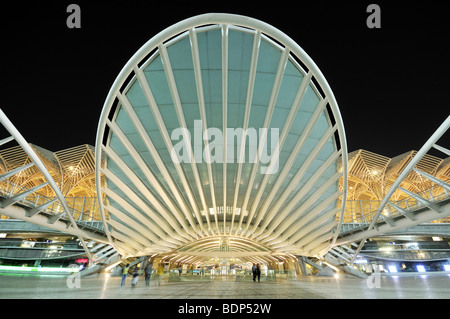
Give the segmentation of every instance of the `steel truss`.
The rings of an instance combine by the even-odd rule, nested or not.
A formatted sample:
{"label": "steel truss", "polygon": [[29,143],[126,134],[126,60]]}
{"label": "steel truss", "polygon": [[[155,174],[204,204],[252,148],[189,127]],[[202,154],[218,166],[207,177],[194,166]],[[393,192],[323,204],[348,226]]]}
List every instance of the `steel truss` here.
{"label": "steel truss", "polygon": [[[412,172],[414,172],[434,184],[444,189],[446,195],[450,189],[450,184],[435,177],[417,168],[417,164],[425,157],[432,147],[450,156],[450,150],[436,144],[442,136],[447,132],[450,127],[450,116],[448,116],[412,159],[400,174],[388,191],[371,218],[371,221],[367,228],[363,228],[358,234],[351,234],[342,236],[337,242],[337,245],[343,244],[347,242],[362,238],[351,260],[351,264],[355,260],[367,239],[377,234],[386,233],[402,228],[410,227],[422,223],[445,217],[450,216],[450,210],[447,201],[438,201],[434,199],[432,195],[428,198],[417,192],[413,192],[400,186],[406,177]],[[400,191],[415,200],[419,205],[414,208],[409,208],[401,207],[392,200],[394,193]],[[389,211],[396,210],[395,219],[389,215],[383,214],[389,206]],[[414,210],[420,211],[420,213],[414,213]],[[448,199],[447,195],[444,199]],[[425,211],[422,210],[425,206]]]}
{"label": "steel truss", "polygon": [[[61,191],[48,170],[40,158],[13,124],[0,108],[0,122],[11,135],[1,140],[0,145],[10,142],[15,140],[30,158],[31,162],[6,173],[0,175],[0,180],[6,179],[27,169],[33,166],[37,167],[44,177],[47,180],[41,184],[18,193],[6,199],[2,200],[1,205],[2,214],[9,215],[7,208],[11,206],[45,186],[49,185],[52,189],[57,198],[39,205],[31,210],[27,210],[22,218],[26,217],[31,218],[35,217],[53,203],[58,202],[63,208],[61,212],[52,215],[46,216],[47,222],[43,225],[52,225],[65,218],[68,222],[65,227],[67,232],[77,234],[80,230],[72,215],[65,199]],[[79,236],[79,239],[91,263],[92,263],[92,256],[83,237]],[[20,209],[15,209],[15,211],[20,211]],[[15,213],[12,217],[17,217]]]}

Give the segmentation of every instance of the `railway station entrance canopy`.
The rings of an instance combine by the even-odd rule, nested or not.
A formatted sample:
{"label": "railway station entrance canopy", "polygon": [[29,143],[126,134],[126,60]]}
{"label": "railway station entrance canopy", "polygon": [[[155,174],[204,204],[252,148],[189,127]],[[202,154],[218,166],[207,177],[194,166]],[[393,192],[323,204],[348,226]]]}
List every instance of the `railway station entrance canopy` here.
{"label": "railway station entrance canopy", "polygon": [[164,253],[195,258],[234,257],[250,261],[270,259],[274,255],[322,256],[331,248],[339,232],[345,207],[347,184],[347,150],[344,129],[336,100],[322,73],[310,57],[290,38],[279,30],[261,21],[243,16],[224,14],[205,14],[182,21],[162,31],[147,42],[126,64],[116,79],[106,99],[99,123],[96,142],[96,185],[101,204],[100,208],[108,240],[125,257]]}

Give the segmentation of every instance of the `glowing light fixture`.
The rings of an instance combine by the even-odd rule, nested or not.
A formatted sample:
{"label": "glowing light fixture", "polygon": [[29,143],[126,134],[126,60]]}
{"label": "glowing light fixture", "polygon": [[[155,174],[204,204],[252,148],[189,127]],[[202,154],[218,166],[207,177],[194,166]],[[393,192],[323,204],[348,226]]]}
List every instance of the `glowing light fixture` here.
{"label": "glowing light fixture", "polygon": [[9,271],[30,272],[54,272],[52,273],[59,272],[64,272],[69,273],[78,272],[80,268],[62,267],[36,267],[16,266],[8,266],[0,265],[0,272],[3,271]]}
{"label": "glowing light fixture", "polygon": [[425,267],[422,265],[417,265],[416,267],[418,272],[426,272]]}
{"label": "glowing light fixture", "polygon": [[389,267],[388,265],[388,269],[390,273],[397,273],[397,267],[394,265],[390,265]]}

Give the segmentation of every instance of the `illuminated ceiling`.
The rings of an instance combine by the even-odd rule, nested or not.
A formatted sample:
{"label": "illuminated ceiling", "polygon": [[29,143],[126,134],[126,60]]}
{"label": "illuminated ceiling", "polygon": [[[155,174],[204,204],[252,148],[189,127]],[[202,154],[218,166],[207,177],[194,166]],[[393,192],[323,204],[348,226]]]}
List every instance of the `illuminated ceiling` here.
{"label": "illuminated ceiling", "polygon": [[[349,153],[349,167],[348,200],[382,200],[391,186],[403,170],[417,153],[417,151],[412,151],[390,158],[364,150],[359,150]],[[427,154],[417,163],[417,168],[444,181],[450,180],[450,158],[443,159]],[[429,189],[433,184],[430,180],[413,171],[404,179],[401,186],[406,189],[414,192],[418,192]],[[393,199],[398,200],[408,196],[399,190],[393,194]]]}
{"label": "illuminated ceiling", "polygon": [[[94,147],[86,144],[55,152],[52,152],[36,145],[30,144],[33,149],[42,161],[65,196],[68,197],[96,197],[95,182],[95,168]],[[22,170],[20,174],[16,174],[8,179],[0,181],[2,183],[1,190],[12,195],[24,189],[28,189],[43,184],[45,179],[40,170],[34,165],[30,165],[27,169]],[[31,163],[32,161],[20,145],[5,149],[0,150],[0,174],[7,172]],[[40,188],[38,193],[47,197],[56,197],[55,193],[49,185]]]}

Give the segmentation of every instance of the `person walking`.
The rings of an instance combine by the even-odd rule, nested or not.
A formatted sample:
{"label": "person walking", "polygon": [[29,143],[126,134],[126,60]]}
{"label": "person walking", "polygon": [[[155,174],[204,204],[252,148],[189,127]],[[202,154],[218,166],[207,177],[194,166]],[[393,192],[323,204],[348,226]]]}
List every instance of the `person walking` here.
{"label": "person walking", "polygon": [[258,282],[260,282],[260,276],[261,272],[259,263],[256,265],[255,276],[256,277],[258,278]]}
{"label": "person walking", "polygon": [[253,277],[253,281],[255,282],[256,276],[256,270],[257,268],[255,263],[253,263],[252,270]]}
{"label": "person walking", "polygon": [[125,283],[126,279],[129,269],[128,265],[126,265],[123,269],[122,274],[121,289]]}
{"label": "person walking", "polygon": [[164,268],[162,263],[159,263],[156,271],[156,285],[159,286],[160,286],[162,277],[164,272]]}
{"label": "person walking", "polygon": [[132,277],[133,277],[131,284],[133,288],[136,287],[137,283],[139,279],[139,266],[138,266],[133,269]]}
{"label": "person walking", "polygon": [[151,263],[150,261],[145,269],[145,278],[146,286],[149,286],[152,272],[153,271],[153,267],[152,262]]}

